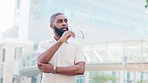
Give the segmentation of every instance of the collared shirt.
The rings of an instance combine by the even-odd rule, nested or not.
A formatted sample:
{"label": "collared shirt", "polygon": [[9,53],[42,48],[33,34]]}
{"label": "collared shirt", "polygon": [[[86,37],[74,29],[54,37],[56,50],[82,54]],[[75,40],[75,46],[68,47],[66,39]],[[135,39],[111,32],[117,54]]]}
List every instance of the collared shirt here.
{"label": "collared shirt", "polygon": [[[82,48],[80,44],[80,42],[79,44],[76,40],[75,42],[74,39],[70,38],[68,41],[68,42],[63,43],[56,52],[52,58],[49,62],[50,64],[55,65],[60,67],[64,67],[74,65],[78,62],[80,61],[84,61],[85,63],[84,53]],[[76,81],[75,76],[71,76],[56,74],[47,73],[43,73],[42,83],[76,83]],[[41,53],[45,51],[51,47],[51,46],[57,42],[54,38],[52,38],[49,40],[43,41],[39,44],[37,52],[37,56]]]}

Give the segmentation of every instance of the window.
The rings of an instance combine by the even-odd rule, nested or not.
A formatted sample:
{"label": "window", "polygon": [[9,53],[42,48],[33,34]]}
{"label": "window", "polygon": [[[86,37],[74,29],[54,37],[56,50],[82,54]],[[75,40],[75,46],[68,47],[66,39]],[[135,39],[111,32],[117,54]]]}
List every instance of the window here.
{"label": "window", "polygon": [[17,60],[22,54],[22,47],[15,47],[15,48],[14,60]]}
{"label": "window", "polygon": [[0,78],[0,83],[3,83],[3,78]]}
{"label": "window", "polygon": [[3,52],[2,57],[2,62],[5,62],[5,57],[6,49],[4,47],[2,54]]}
{"label": "window", "polygon": [[36,77],[32,77],[32,82],[30,83],[36,83]]}
{"label": "window", "polygon": [[84,77],[85,76],[81,75],[77,77],[76,83],[84,83]]}

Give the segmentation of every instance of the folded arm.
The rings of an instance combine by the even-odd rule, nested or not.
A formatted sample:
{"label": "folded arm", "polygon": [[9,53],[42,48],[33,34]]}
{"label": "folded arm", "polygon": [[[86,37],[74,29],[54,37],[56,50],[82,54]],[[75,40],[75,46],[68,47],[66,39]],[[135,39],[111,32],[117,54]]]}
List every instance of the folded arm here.
{"label": "folded arm", "polygon": [[[56,67],[56,73],[59,74],[72,76],[73,75],[83,75],[85,70],[85,62],[82,61],[75,64],[75,65],[64,67]],[[40,63],[42,64],[38,64],[38,67],[41,72],[47,73],[51,73],[53,68],[53,65],[49,63],[48,64],[44,64]]]}
{"label": "folded arm", "polygon": [[85,66],[85,62],[78,62],[78,63],[72,66],[64,67],[57,67],[56,70],[57,74],[70,75],[83,75],[84,74]]}

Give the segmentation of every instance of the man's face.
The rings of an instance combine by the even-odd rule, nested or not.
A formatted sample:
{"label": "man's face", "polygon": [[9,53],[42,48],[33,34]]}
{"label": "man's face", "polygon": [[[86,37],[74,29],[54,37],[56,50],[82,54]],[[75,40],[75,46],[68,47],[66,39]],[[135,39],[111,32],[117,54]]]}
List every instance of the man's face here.
{"label": "man's face", "polygon": [[66,19],[64,15],[60,15],[56,16],[56,17],[53,24],[54,25],[53,30],[54,28],[55,33],[61,37],[65,31],[68,31],[68,27],[67,18]]}
{"label": "man's face", "polygon": [[61,37],[62,36],[64,32],[68,30],[68,28],[62,29],[64,28],[58,29],[54,24],[54,30],[56,33],[57,34]]}

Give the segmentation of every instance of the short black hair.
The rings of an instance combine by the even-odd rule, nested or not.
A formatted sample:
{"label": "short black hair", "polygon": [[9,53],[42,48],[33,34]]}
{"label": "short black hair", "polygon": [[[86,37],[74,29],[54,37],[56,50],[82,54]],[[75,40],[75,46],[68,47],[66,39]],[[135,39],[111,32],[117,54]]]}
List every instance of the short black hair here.
{"label": "short black hair", "polygon": [[56,16],[61,15],[65,15],[62,13],[56,13],[52,15],[51,15],[50,19],[50,23],[52,23]]}

